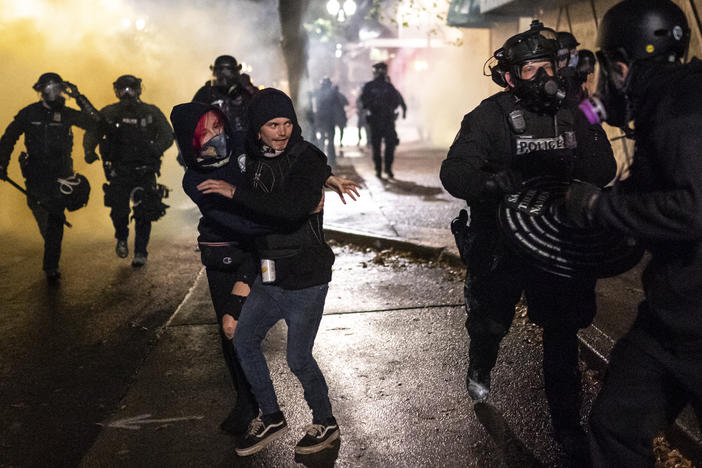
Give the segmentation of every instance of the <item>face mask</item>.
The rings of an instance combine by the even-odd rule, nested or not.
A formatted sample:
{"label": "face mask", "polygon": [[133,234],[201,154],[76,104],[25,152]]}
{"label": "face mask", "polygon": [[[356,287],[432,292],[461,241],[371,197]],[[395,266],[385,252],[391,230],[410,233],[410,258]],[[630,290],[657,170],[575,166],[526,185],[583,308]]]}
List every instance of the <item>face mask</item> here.
{"label": "face mask", "polygon": [[519,97],[523,105],[528,109],[535,112],[552,111],[557,110],[560,106],[561,101],[565,98],[565,92],[560,86],[558,79],[550,75],[542,68],[539,69],[533,78],[529,80],[523,80],[518,77],[514,91],[517,97]]}
{"label": "face mask", "polygon": [[[41,89],[41,97],[47,104],[51,105],[52,102],[60,101],[62,99],[63,87],[60,83],[51,82]],[[63,102],[60,103],[63,104]]]}
{"label": "face mask", "polygon": [[196,162],[199,166],[211,168],[219,167],[227,163],[229,159],[228,140],[226,134],[222,133],[208,140],[201,148],[199,153],[196,157]]}
{"label": "face mask", "polygon": [[610,63],[602,52],[597,51],[597,56],[600,66],[600,75],[598,81],[598,88],[595,95],[581,102],[579,107],[591,124],[600,124],[604,121],[610,125],[622,128],[626,127],[632,119],[631,105],[626,93],[627,82],[619,83],[614,83],[614,77],[611,72]]}

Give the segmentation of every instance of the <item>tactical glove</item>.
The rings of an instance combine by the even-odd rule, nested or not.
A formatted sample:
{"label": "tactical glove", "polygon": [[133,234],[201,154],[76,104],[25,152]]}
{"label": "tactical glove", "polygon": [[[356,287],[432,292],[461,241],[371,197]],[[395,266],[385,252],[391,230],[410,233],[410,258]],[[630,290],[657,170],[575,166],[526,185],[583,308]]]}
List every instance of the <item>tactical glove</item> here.
{"label": "tactical glove", "polygon": [[493,175],[485,181],[485,191],[489,194],[500,196],[507,194],[516,193],[520,192],[523,179],[520,172],[512,170],[503,170]]}
{"label": "tactical glove", "polygon": [[7,167],[5,166],[0,166],[0,180],[7,180],[8,176]]}
{"label": "tactical glove", "polygon": [[86,152],[84,158],[86,163],[91,164],[99,159],[98,155],[93,151],[89,152]]}
{"label": "tactical glove", "polygon": [[66,94],[74,99],[80,96],[80,92],[79,92],[77,87],[75,84],[65,81],[63,83]]}
{"label": "tactical glove", "polygon": [[593,226],[594,216],[594,210],[597,202],[601,194],[600,188],[587,182],[579,181],[574,181],[569,187],[565,197],[565,205],[566,213],[570,221],[579,228],[587,228]]}

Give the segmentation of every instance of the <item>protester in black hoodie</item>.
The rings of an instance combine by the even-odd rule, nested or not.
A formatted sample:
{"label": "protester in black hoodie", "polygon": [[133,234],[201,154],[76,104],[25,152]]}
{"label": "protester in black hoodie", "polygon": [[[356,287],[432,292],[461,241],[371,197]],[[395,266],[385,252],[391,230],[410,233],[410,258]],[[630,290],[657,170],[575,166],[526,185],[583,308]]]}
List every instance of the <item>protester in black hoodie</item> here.
{"label": "protester in black hoodie", "polygon": [[313,413],[313,421],[296,447],[296,453],[303,454],[318,452],[331,445],[339,436],[339,429],[333,416],[325,380],[312,354],[313,345],[322,316],[334,255],[324,240],[320,205],[322,190],[328,171],[324,154],[302,138],[292,102],[282,91],[268,88],[254,96],[249,107],[249,127],[247,139],[247,157],[251,159],[247,171],[252,187],[230,184],[222,180],[208,179],[196,187],[204,194],[216,193],[277,224],[279,233],[257,238],[258,255],[263,259],[275,262],[275,280],[264,283],[261,276],[257,276],[235,332],[234,345],[262,413],[250,426],[247,435],[237,443],[236,453],[243,456],[253,454],[283,434],[287,429],[286,421],[279,407],[261,345],[267,333],[280,319],[284,319],[288,327],[287,359],[291,370],[301,382],[306,400]]}
{"label": "protester in black hoodie", "polygon": [[179,148],[186,166],[182,186],[188,195],[198,206],[202,214],[198,228],[200,233],[198,241],[202,262],[205,266],[212,300],[220,327],[220,334],[223,353],[237,393],[236,405],[221,425],[222,430],[235,434],[245,433],[249,423],[258,414],[258,406],[247,382],[238,360],[232,342],[235,326],[257,269],[252,256],[254,248],[251,236],[274,231],[244,215],[243,210],[219,196],[205,195],[195,187],[206,179],[222,179],[237,184],[246,184],[243,172],[245,158],[235,159],[229,146],[231,134],[224,115],[216,106],[194,102],[176,106],[170,114]]}
{"label": "protester in black hoodie", "polygon": [[[598,35],[598,57],[601,75],[598,84],[598,109],[606,109],[606,123],[625,128],[633,119],[636,149],[628,178],[606,193],[585,183],[573,184],[567,195],[566,208],[573,221],[582,225],[595,224],[641,239],[650,250],[651,259],[642,276],[645,299],[639,306],[639,313],[631,329],[613,348],[605,382],[593,406],[590,418],[593,440],[593,465],[599,467],[654,467],[653,437],[671,423],[688,403],[702,401],[702,228],[702,131],[702,62],[696,58],[686,64],[679,63],[686,54],[690,33],[685,14],[675,3],[665,0],[627,0],[612,7],[603,17]],[[590,109],[587,102],[581,108]]]}

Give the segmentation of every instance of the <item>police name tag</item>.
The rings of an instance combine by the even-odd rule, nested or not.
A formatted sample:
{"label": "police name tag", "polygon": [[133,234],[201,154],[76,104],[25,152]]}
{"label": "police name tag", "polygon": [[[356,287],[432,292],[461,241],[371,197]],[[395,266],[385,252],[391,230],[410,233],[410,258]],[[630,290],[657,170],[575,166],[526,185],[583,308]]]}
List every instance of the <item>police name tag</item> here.
{"label": "police name tag", "polygon": [[565,142],[563,136],[557,136],[559,137],[547,138],[537,138],[519,137],[515,139],[516,145],[516,155],[522,155],[537,151],[544,151],[562,149],[566,148]]}

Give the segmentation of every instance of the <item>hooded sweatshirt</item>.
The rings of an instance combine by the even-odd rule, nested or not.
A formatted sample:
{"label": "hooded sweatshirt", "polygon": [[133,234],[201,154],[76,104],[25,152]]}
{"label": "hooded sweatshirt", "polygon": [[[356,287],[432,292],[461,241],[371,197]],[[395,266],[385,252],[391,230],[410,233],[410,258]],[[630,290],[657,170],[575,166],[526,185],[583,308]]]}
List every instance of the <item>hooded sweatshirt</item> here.
{"label": "hooded sweatshirt", "polygon": [[[237,263],[237,259],[247,250],[252,250],[251,236],[272,232],[272,228],[261,217],[247,211],[242,207],[217,194],[204,194],[195,187],[207,179],[217,179],[224,180],[238,187],[247,186],[247,180],[243,173],[245,169],[245,159],[243,155],[236,158],[232,155],[223,165],[211,169],[199,167],[195,160],[195,151],[193,147],[194,132],[201,117],[210,110],[220,111],[217,107],[207,104],[194,102],[175,106],[171,114],[171,119],[176,136],[176,140],[186,165],[186,170],[182,183],[184,191],[197,205],[202,215],[198,227],[199,233],[198,242],[212,245],[225,244],[234,250],[239,249],[243,251],[233,253],[232,264]],[[229,127],[225,121],[224,129],[229,133]],[[203,264],[205,259],[203,254]]]}
{"label": "hooded sweatshirt", "polygon": [[[319,204],[324,183],[329,174],[325,155],[313,145],[303,140],[291,100],[281,91],[269,88],[258,93],[253,97],[249,107],[249,127],[247,137],[247,169],[248,185],[237,186],[233,199],[236,203],[276,223],[277,233],[259,237],[256,242],[260,257],[275,260],[276,284],[284,289],[300,289],[327,283],[331,280],[331,267],[334,261],[334,254],[324,240],[322,212],[310,214]],[[264,148],[258,138],[259,129],[268,121],[280,117],[290,118],[293,123],[293,133],[284,151],[277,155],[269,148]]]}
{"label": "hooded sweatshirt", "polygon": [[702,343],[702,185],[700,178],[702,171],[702,158],[699,153],[702,146],[702,62],[694,58],[690,63],[642,66],[632,80],[630,94],[634,103],[636,150],[628,179],[600,197],[595,209],[595,219],[602,224],[645,241],[652,255],[642,279],[649,307],[643,308],[636,322],[651,335],[673,348],[698,350]]}

